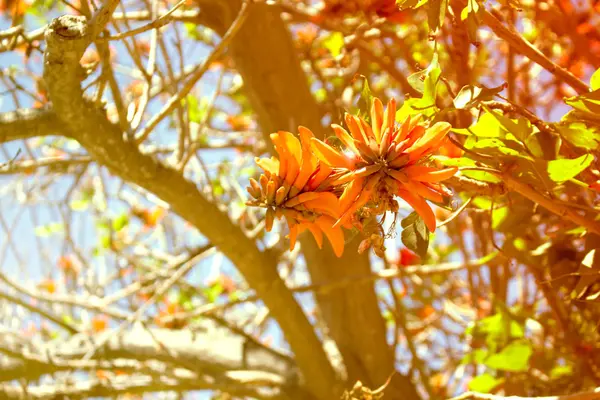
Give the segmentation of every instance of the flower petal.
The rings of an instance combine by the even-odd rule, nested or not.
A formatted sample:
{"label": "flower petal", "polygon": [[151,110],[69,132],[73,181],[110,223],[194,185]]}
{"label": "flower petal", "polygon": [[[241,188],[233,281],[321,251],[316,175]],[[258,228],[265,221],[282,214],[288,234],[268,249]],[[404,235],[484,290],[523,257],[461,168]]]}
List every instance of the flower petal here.
{"label": "flower petal", "polygon": [[299,170],[290,190],[290,196],[294,196],[303,189],[314,172],[317,166],[318,160],[311,151],[310,139],[314,137],[314,134],[308,129],[302,126],[298,127],[302,146],[302,161]]}
{"label": "flower petal", "polygon": [[404,151],[410,154],[410,161],[416,160],[426,153],[432,148],[442,141],[451,129],[451,125],[446,122],[438,122],[427,130],[423,136],[410,147]]}
{"label": "flower petal", "polygon": [[401,141],[407,138],[414,129],[416,127],[417,127],[422,118],[422,114],[418,114],[411,116],[409,115],[402,124],[402,126],[398,134],[397,141]]}
{"label": "flower petal", "polygon": [[352,168],[352,164],[349,159],[330,146],[316,138],[311,138],[311,147],[317,157],[318,157],[320,161],[332,167],[350,169]]}
{"label": "flower petal", "polygon": [[356,199],[361,192],[363,188],[364,178],[357,178],[347,185],[339,199],[339,207],[341,212],[345,212],[351,205]]}
{"label": "flower petal", "polygon": [[421,197],[415,195],[404,189],[400,189],[397,193],[397,195],[406,201],[423,219],[430,232],[435,232],[436,228],[436,219],[432,209],[426,201]]}
{"label": "flower petal", "polygon": [[335,218],[338,218],[340,213],[339,210],[339,200],[333,193],[329,192],[317,192],[318,197],[314,199],[309,200],[303,203],[306,208],[310,210],[320,211],[329,215]]}
{"label": "flower petal", "polygon": [[256,157],[255,162],[269,177],[272,175],[277,175],[279,170],[279,161],[276,157],[266,158],[260,158]]}
{"label": "flower petal", "polygon": [[315,224],[310,223],[312,224],[307,224],[307,228],[311,233],[315,239],[317,245],[319,249],[322,249],[323,239],[323,231]]}
{"label": "flower petal", "polygon": [[409,181],[403,184],[411,193],[421,196],[428,200],[439,203],[443,203],[444,199],[443,195],[434,189],[419,182],[415,181]]}
{"label": "flower petal", "polygon": [[345,240],[343,231],[341,227],[334,227],[335,220],[333,218],[326,216],[322,216],[316,219],[317,226],[322,230],[327,237],[333,249],[334,253],[337,257],[341,257],[344,250]]}
{"label": "flower petal", "polygon": [[301,144],[297,137],[293,133],[286,131],[279,131],[278,135],[280,139],[280,145],[285,148],[290,155],[299,163],[302,158],[302,149]]}
{"label": "flower petal", "polygon": [[412,180],[423,182],[429,182],[433,183],[442,181],[448,179],[456,174],[458,167],[452,167],[444,169],[438,169],[431,167],[414,165],[404,168],[403,170],[407,175]]}
{"label": "flower petal", "polygon": [[332,124],[331,126],[334,131],[335,134],[346,147],[352,150],[355,154],[359,155],[359,153],[355,145],[354,144],[354,140],[350,134],[341,126],[336,124]]}
{"label": "flower petal", "polygon": [[320,161],[316,170],[309,179],[307,186],[307,190],[313,190],[317,188],[324,181],[329,177],[332,171],[331,167],[326,164]]}
{"label": "flower petal", "polygon": [[426,130],[422,125],[418,125],[412,129],[409,133],[407,138],[402,142],[402,146],[397,145],[396,151],[400,153],[408,150],[405,150],[412,146],[425,134]]}
{"label": "flower petal", "polygon": [[385,131],[386,128],[389,128],[392,132],[394,129],[396,113],[396,102],[394,98],[391,98],[388,102],[387,107],[385,111],[383,116],[383,120],[382,131]]}
{"label": "flower petal", "polygon": [[348,197],[344,200],[343,209],[342,206],[342,198],[340,198],[340,209],[342,212],[341,216],[334,225],[334,227],[344,225],[351,215],[366,204],[370,200],[373,193],[382,176],[381,174],[371,176],[367,179],[363,189],[362,184],[361,186],[362,191],[356,200],[351,201],[354,189],[350,192]]}
{"label": "flower petal", "polygon": [[380,143],[381,136],[385,128],[382,129],[383,121],[384,120],[383,113],[383,104],[379,98],[374,97],[371,108],[371,118],[372,130],[378,143]]}
{"label": "flower petal", "polygon": [[362,118],[356,117],[354,117],[358,120],[361,131],[362,130],[363,134],[367,139],[367,143],[372,139],[377,144],[376,138],[372,130],[370,125],[365,122]]}
{"label": "flower petal", "polygon": [[364,143],[368,143],[368,138],[364,136],[362,131],[360,127],[360,124],[355,117],[347,113],[346,112],[345,117],[346,124],[350,133],[354,139],[360,142]]}
{"label": "flower petal", "polygon": [[388,168],[387,173],[389,175],[399,182],[403,184],[407,183],[409,181],[408,177],[402,169],[402,171],[389,169]]}
{"label": "flower petal", "polygon": [[290,231],[289,233],[290,247],[290,251],[291,251],[295,248],[296,240],[297,242],[298,229],[298,225],[296,224],[292,224],[288,226]]}
{"label": "flower petal", "polygon": [[306,192],[298,195],[290,199],[286,202],[284,204],[285,207],[292,208],[296,206],[305,202],[319,198],[320,193],[312,192]]}
{"label": "flower petal", "polygon": [[305,151],[310,148],[310,139],[314,137],[315,137],[313,132],[309,129],[303,126],[299,126],[298,129],[299,134],[303,151]]}

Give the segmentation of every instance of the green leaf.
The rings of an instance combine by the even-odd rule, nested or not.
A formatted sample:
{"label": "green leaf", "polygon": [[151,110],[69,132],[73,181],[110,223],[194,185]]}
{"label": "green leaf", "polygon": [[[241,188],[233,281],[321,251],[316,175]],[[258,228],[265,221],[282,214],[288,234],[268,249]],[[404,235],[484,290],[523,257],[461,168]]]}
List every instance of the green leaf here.
{"label": "green leaf", "polygon": [[533,352],[530,344],[524,341],[518,341],[510,344],[499,353],[494,354],[488,357],[485,361],[485,365],[491,368],[499,370],[515,372],[523,372],[528,370],[529,366],[529,360]]}
{"label": "green leaf", "polygon": [[481,86],[473,85],[467,85],[462,88],[461,89],[453,101],[455,108],[460,109],[471,108],[481,101],[491,100],[495,95],[501,92],[505,89],[506,85],[504,84],[493,88],[488,88],[482,85]]}
{"label": "green leaf", "polygon": [[209,102],[208,98],[204,97],[199,100],[193,95],[187,95],[186,100],[188,105],[188,109],[189,117],[190,121],[197,123],[202,123],[205,119],[208,112]]}
{"label": "green leaf", "polygon": [[413,212],[401,221],[401,225],[403,229],[401,236],[402,243],[410,250],[417,254],[423,259],[426,257],[430,238],[429,231],[421,217],[415,212]]}
{"label": "green leaf", "polygon": [[488,356],[489,354],[488,350],[484,349],[475,349],[474,351],[464,356],[462,360],[461,359],[461,364],[471,364],[469,363],[483,364],[485,360]]}
{"label": "green leaf", "polygon": [[59,223],[49,223],[51,224],[36,227],[34,230],[35,235],[39,237],[47,237],[52,235],[55,234],[63,232],[64,228],[63,224]]}
{"label": "green leaf", "polygon": [[[489,337],[498,338],[505,336],[512,338],[522,338],[524,335],[524,328],[514,320],[511,319],[509,324],[507,320],[508,317],[501,313],[497,313],[479,321],[475,324],[470,325],[465,331],[466,334],[470,334],[481,333],[485,334]],[[510,331],[507,336],[506,328],[509,327]]]}
{"label": "green leaf", "polygon": [[549,161],[547,169],[550,178],[555,182],[560,183],[566,181],[575,177],[589,166],[593,160],[594,157],[590,154],[586,154],[574,159],[561,159]]}
{"label": "green leaf", "polygon": [[104,235],[100,237],[100,247],[103,249],[109,249],[111,246],[112,241],[110,235]]}
{"label": "green leaf", "polygon": [[427,78],[430,78],[430,85],[434,84],[437,85],[441,71],[438,59],[437,53],[434,53],[432,60],[430,64],[427,68],[412,74],[408,76],[407,80],[412,87],[419,92],[425,94],[426,88],[426,84]]}
{"label": "green leaf", "polygon": [[314,95],[315,95],[316,100],[320,103],[324,102],[327,97],[327,92],[324,88],[320,88],[316,90]]}
{"label": "green leaf", "polygon": [[82,199],[73,200],[69,205],[72,210],[77,211],[83,211],[87,209],[89,205],[90,201],[90,199],[86,198],[80,198]]}
{"label": "green leaf", "polygon": [[479,10],[480,7],[476,0],[468,0],[468,4],[467,5],[461,12],[461,20],[464,21],[471,14],[476,14]]}
{"label": "green leaf", "polygon": [[469,390],[476,392],[483,393],[489,393],[495,389],[499,385],[504,382],[504,378],[495,378],[489,374],[485,373],[474,378],[469,382],[468,386]]}
{"label": "green leaf", "polygon": [[508,132],[514,135],[518,140],[524,141],[529,135],[532,131],[531,125],[526,120],[522,119],[515,121],[495,111],[489,109],[486,105],[481,106],[497,120],[502,127]]}
{"label": "green leaf", "polygon": [[423,107],[431,105],[435,105],[437,94],[437,89],[439,82],[441,74],[441,68],[438,59],[438,54],[434,53],[431,64],[429,65],[424,83],[423,97],[422,99],[423,103],[422,105]]}
{"label": "green leaf", "polygon": [[[460,174],[469,178],[485,182],[496,183],[501,182],[501,179],[494,175],[488,172],[483,171],[469,170],[463,170]],[[475,161],[469,158],[464,157],[456,158],[443,158],[440,156],[436,156],[435,159],[445,166],[454,166],[461,167],[472,166],[476,166]]]}
{"label": "green leaf", "polygon": [[117,217],[112,221],[112,226],[113,230],[117,232],[121,230],[126,226],[127,226],[129,222],[129,218],[127,214],[123,213]]}
{"label": "green leaf", "polygon": [[436,32],[441,26],[444,21],[445,16],[448,5],[448,0],[429,0],[427,4],[428,6],[428,22],[430,31]]}
{"label": "green leaf", "polygon": [[370,123],[370,108],[372,103],[373,97],[372,93],[369,86],[367,78],[363,75],[356,76],[363,79],[363,87],[357,104],[358,110],[358,116],[360,117],[368,123]]}
{"label": "green leaf", "polygon": [[438,108],[432,105],[427,107],[421,107],[422,102],[422,98],[411,98],[406,100],[405,100],[402,106],[396,113],[396,121],[404,121],[409,115],[414,116],[418,114],[422,114],[427,117],[433,116]]}
{"label": "green leaf", "polygon": [[600,89],[597,89],[589,93],[582,95],[570,97],[565,99],[565,102],[572,107],[578,110],[595,114],[600,114]]}
{"label": "green leaf", "polygon": [[475,137],[470,137],[476,140],[469,140],[464,144],[465,148],[478,150],[477,151],[489,149],[493,149],[497,150],[491,153],[500,153],[505,155],[518,156],[523,155],[518,151],[507,146],[501,139],[493,138],[477,140]]}
{"label": "green leaf", "polygon": [[323,41],[323,46],[328,49],[331,54],[334,58],[340,55],[343,47],[344,47],[344,35],[340,32],[333,32],[327,37]]}
{"label": "green leaf", "polygon": [[550,372],[550,378],[552,379],[556,379],[564,376],[571,375],[573,374],[573,370],[572,366],[568,365],[563,365],[565,366],[557,366],[553,368]]}
{"label": "green leaf", "polygon": [[503,223],[506,219],[508,216],[509,210],[510,209],[506,206],[498,208],[497,208],[492,211],[492,227],[495,231],[497,229],[499,225]]}
{"label": "green leaf", "polygon": [[452,129],[452,131],[459,134],[470,135],[474,135],[478,137],[501,137],[502,129],[501,125],[495,117],[489,113],[485,113],[479,118],[477,122],[468,128],[462,129]]}
{"label": "green leaf", "polygon": [[208,298],[207,299],[210,303],[214,303],[217,299],[219,295],[221,295],[224,291],[224,289],[220,281],[216,281],[211,285],[203,290],[204,295]]}
{"label": "green leaf", "polygon": [[590,85],[593,91],[600,89],[600,68],[594,72],[590,80]]}
{"label": "green leaf", "polygon": [[396,0],[396,4],[401,10],[408,9],[415,9],[420,7],[426,4],[429,0]]}
{"label": "green leaf", "polygon": [[531,153],[536,157],[545,160],[553,160],[557,158],[562,142],[560,136],[546,131],[537,131],[539,132],[534,132],[526,139],[525,144]]}
{"label": "green leaf", "polygon": [[556,125],[556,126],[560,133],[567,141],[575,146],[588,150],[595,150],[599,147],[600,141],[600,132],[595,127],[588,127],[585,123],[572,123],[566,126],[562,125]]}

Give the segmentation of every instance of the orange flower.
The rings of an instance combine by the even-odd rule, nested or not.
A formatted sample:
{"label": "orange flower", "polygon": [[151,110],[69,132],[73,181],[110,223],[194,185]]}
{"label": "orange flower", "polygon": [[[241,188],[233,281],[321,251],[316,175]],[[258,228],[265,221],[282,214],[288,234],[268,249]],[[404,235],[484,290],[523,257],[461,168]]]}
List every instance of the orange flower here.
{"label": "orange flower", "polygon": [[459,158],[463,156],[464,151],[453,143],[449,141],[446,141],[446,142],[439,146],[438,153],[438,154],[446,156],[450,158]]}
{"label": "orange flower", "polygon": [[54,280],[50,279],[46,279],[38,284],[37,287],[51,294],[55,293],[57,288],[56,283]]}
{"label": "orange flower", "polygon": [[165,209],[159,207],[155,207],[151,210],[146,208],[147,209],[142,209],[135,207],[132,210],[132,214],[141,219],[144,224],[143,228],[145,231],[155,227],[161,221],[165,214]]}
{"label": "orange flower", "polygon": [[421,263],[420,262],[420,258],[418,255],[406,248],[402,248],[399,253],[399,257],[398,264],[400,266],[409,266],[413,265]]}
{"label": "orange flower", "polygon": [[340,215],[338,197],[334,193],[331,183],[337,178],[329,166],[319,161],[311,151],[311,142],[315,135],[307,128],[299,127],[301,142],[290,132],[280,131],[270,136],[280,157],[256,159],[256,162],[264,172],[258,181],[250,178],[250,186],[246,189],[254,199],[246,204],[266,208],[266,230],[271,231],[275,218],[285,218],[289,227],[290,249],[294,248],[298,234],[306,230],[311,232],[320,248],[322,246],[323,234],[328,238],[336,255],[341,257],[344,247],[344,234],[340,227],[332,227]]}
{"label": "orange flower", "polygon": [[95,315],[91,320],[91,326],[92,332],[98,333],[103,331],[107,329],[108,325],[108,320],[107,316],[103,315]]}
{"label": "orange flower", "polygon": [[337,178],[332,181],[333,186],[347,184],[339,200],[341,216],[334,226],[342,225],[347,226],[355,212],[366,207],[370,214],[378,215],[389,211],[396,212],[399,206],[393,197],[398,196],[405,200],[420,215],[431,232],[436,230],[436,217],[426,200],[441,203],[451,194],[440,182],[453,176],[458,168],[438,169],[427,165],[427,159],[445,140],[451,126],[445,122],[439,122],[428,128],[420,124],[420,116],[407,118],[399,127],[395,122],[396,104],[392,98],[384,112],[382,101],[374,97],[371,109],[371,126],[359,117],[346,114],[345,118],[350,134],[341,126],[333,124],[332,127],[336,135],[345,146],[346,151],[339,151],[315,138],[311,138],[311,148],[322,163],[332,168]]}
{"label": "orange flower", "polygon": [[367,14],[374,14],[381,18],[384,18],[392,22],[403,22],[406,18],[406,12],[400,11],[398,6],[396,4],[396,0],[326,0],[324,9],[320,14],[320,18],[331,17],[342,17],[349,14],[356,14],[360,12]]}
{"label": "orange flower", "polygon": [[235,131],[243,131],[249,129],[252,122],[252,120],[249,116],[243,115],[229,115],[226,119],[231,128]]}
{"label": "orange flower", "polygon": [[165,301],[163,306],[160,307],[159,315],[155,317],[155,323],[159,326],[169,329],[178,330],[185,328],[188,323],[187,319],[179,317],[175,315],[184,311],[182,307],[178,304],[170,301]]}

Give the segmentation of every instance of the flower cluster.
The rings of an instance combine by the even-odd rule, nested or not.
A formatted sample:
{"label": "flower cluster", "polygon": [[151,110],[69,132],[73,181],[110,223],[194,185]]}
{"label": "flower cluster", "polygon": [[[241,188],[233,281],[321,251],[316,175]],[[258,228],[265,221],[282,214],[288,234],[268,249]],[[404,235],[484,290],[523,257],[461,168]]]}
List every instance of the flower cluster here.
{"label": "flower cluster", "polygon": [[375,216],[399,210],[395,196],[402,198],[421,216],[429,230],[433,232],[436,228],[436,218],[427,200],[442,204],[452,194],[440,183],[456,174],[457,168],[440,169],[430,165],[429,156],[443,144],[451,127],[449,123],[439,122],[426,128],[419,117],[409,117],[401,124],[395,123],[396,103],[390,100],[385,111],[381,100],[374,98],[370,112],[371,124],[356,116],[345,114],[345,120],[348,130],[338,125],[332,124],[332,129],[344,148],[338,149],[316,138],[308,128],[299,127],[300,141],[292,133],[281,131],[270,136],[279,156],[255,160],[264,172],[257,181],[251,178],[248,190],[253,199],[247,204],[266,208],[266,230],[270,232],[275,218],[286,218],[290,232],[290,248],[294,249],[297,235],[305,230],[312,232],[318,245],[322,246],[323,234],[328,238],[337,256],[342,256],[344,245],[344,234],[342,228],[357,228],[368,236],[361,248],[372,246],[379,255],[383,250],[383,237],[381,223],[375,224],[381,232],[374,232],[368,226]]}
{"label": "flower cluster", "polygon": [[375,15],[376,17],[383,18],[391,22],[400,23],[405,21],[407,16],[405,11],[401,11],[397,5],[395,0],[326,0],[324,3],[325,7],[320,14],[320,18],[343,17],[349,15],[355,15],[361,12],[367,15]]}

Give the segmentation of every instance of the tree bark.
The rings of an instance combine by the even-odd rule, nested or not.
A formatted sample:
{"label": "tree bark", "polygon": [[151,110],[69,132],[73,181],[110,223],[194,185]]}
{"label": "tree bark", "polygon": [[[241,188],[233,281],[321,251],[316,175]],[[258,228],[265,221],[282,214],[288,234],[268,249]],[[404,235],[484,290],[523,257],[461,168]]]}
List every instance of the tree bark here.
{"label": "tree bark", "polygon": [[[258,4],[253,6],[245,25],[241,28],[239,34],[232,40],[229,53],[242,77],[250,104],[256,112],[266,140],[270,144],[269,134],[281,130],[297,131],[298,124],[313,130],[316,136],[322,138],[326,135],[321,122],[322,115],[310,90],[306,76],[302,69],[290,34],[281,17],[281,8],[272,5]],[[393,350],[387,345],[385,325],[378,304],[374,284],[370,282],[341,288],[326,295],[317,295],[317,301],[331,336],[336,342],[348,371],[350,383],[359,380],[372,387],[382,385],[395,370]],[[370,274],[371,268],[368,255],[357,256],[359,237],[349,243],[342,258],[337,258],[327,243],[321,251],[312,238],[306,236],[300,239],[313,283],[336,281],[353,274]],[[407,377],[396,373],[385,397],[392,399],[401,398],[409,400],[419,398],[414,385]],[[227,16],[221,15],[210,20],[221,21],[210,26],[222,35],[228,23]],[[236,15],[235,11],[241,4],[241,0],[229,0],[229,18]]]}
{"label": "tree bark", "polygon": [[276,259],[268,252],[261,252],[252,239],[248,238],[217,205],[209,201],[201,194],[193,183],[188,181],[178,172],[141,153],[133,143],[125,140],[119,127],[109,122],[104,112],[85,100],[78,77],[82,77],[79,61],[90,41],[86,23],[82,17],[65,16],[53,20],[46,34],[47,47],[44,60],[44,78],[54,110],[66,135],[79,141],[96,161],[124,180],[138,185],[170,204],[175,212],[195,226],[234,263],[249,284],[264,302],[281,328],[295,356],[304,378],[315,396],[324,400],[334,398],[340,392],[334,371],[311,324],[278,273]]}

